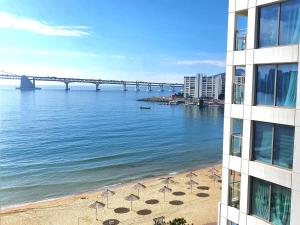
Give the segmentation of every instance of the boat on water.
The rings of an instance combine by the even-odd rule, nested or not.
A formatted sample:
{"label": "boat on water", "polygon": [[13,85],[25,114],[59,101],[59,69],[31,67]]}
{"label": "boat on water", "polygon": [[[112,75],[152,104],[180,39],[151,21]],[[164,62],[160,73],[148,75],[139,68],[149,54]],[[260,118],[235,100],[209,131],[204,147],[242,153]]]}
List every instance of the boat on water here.
{"label": "boat on water", "polygon": [[140,109],[151,109],[151,107],[144,106],[140,106]]}

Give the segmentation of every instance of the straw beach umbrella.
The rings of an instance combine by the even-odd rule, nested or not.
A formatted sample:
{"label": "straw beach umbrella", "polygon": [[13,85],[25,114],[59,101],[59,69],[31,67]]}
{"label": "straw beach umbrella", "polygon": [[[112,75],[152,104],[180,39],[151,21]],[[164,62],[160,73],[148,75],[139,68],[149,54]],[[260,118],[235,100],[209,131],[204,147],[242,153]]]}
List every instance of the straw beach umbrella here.
{"label": "straw beach umbrella", "polygon": [[96,210],[96,220],[98,220],[98,214],[97,210],[101,208],[104,208],[105,206],[105,204],[101,202],[97,201],[93,203],[88,207],[93,208]]}
{"label": "straw beach umbrella", "polygon": [[207,171],[213,174],[214,174],[219,171],[214,167],[212,167]]}
{"label": "straw beach umbrella", "polygon": [[166,186],[165,186],[159,190],[159,192],[164,193],[164,202],[165,200],[165,193],[169,193],[172,192],[172,189],[171,189]]}
{"label": "straw beach umbrella", "polygon": [[108,198],[111,196],[115,195],[115,192],[112,191],[108,189],[105,190],[107,191],[102,192],[101,196],[104,197],[106,197],[107,201],[107,209],[108,207]]}
{"label": "straw beach umbrella", "polygon": [[191,179],[191,180],[185,183],[188,185],[190,185],[191,191],[192,194],[192,189],[194,185],[198,185],[199,184],[195,181]]}
{"label": "straw beach umbrella", "polygon": [[135,201],[139,200],[140,198],[137,196],[133,194],[131,194],[124,199],[131,202],[131,211],[132,209],[132,202]]}
{"label": "straw beach umbrella", "polygon": [[214,187],[215,185],[215,181],[220,178],[220,176],[214,173],[208,177],[214,182]]}
{"label": "straw beach umbrella", "polygon": [[194,177],[195,177],[199,176],[192,171],[191,171],[185,175],[187,176],[185,177],[189,177],[190,179],[190,180]]}
{"label": "straw beach umbrella", "polygon": [[176,182],[172,179],[175,177],[164,177],[159,179],[162,180],[162,183],[167,185],[166,186],[167,188],[169,186],[169,184],[173,184]]}
{"label": "straw beach umbrella", "polygon": [[138,191],[138,196],[139,198],[139,193],[140,189],[144,189],[147,187],[145,185],[141,183],[138,183],[134,185],[133,188],[134,189]]}

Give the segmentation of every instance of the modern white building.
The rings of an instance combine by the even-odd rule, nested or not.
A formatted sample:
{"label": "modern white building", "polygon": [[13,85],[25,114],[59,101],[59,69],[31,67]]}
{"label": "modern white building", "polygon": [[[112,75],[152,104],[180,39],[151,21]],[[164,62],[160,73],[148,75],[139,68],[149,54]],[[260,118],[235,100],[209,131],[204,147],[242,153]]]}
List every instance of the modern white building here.
{"label": "modern white building", "polygon": [[197,76],[188,76],[184,77],[184,97],[190,97],[198,99],[201,98],[206,98],[219,99],[220,95],[224,95],[225,91],[225,75],[224,73],[222,74],[218,74],[211,76],[200,74],[195,75]]}
{"label": "modern white building", "polygon": [[[300,0],[229,0],[228,29],[224,126],[222,196],[219,208],[219,225],[300,225],[300,79],[298,75],[300,68],[300,47],[299,43],[300,31]],[[245,68],[245,77],[239,72],[241,68]]]}

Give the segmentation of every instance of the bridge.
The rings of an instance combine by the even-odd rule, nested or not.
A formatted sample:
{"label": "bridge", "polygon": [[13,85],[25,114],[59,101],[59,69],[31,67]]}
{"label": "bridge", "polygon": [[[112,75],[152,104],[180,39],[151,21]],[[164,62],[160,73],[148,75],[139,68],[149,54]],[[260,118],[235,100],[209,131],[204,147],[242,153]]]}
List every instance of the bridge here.
{"label": "bridge", "polygon": [[61,82],[65,84],[65,90],[70,90],[69,83],[85,83],[94,84],[96,91],[100,91],[100,85],[105,85],[109,84],[116,85],[122,85],[123,91],[127,91],[127,86],[135,86],[136,91],[140,91],[140,86],[145,86],[148,91],[152,91],[152,87],[159,87],[162,92],[165,87],[170,87],[174,93],[176,87],[183,88],[183,84],[177,83],[168,83],[137,81],[110,80],[94,79],[72,78],[66,78],[51,76],[40,76],[22,75],[0,74],[0,79],[21,80],[19,89],[24,90],[33,90],[38,89],[35,85],[35,81],[42,81]]}

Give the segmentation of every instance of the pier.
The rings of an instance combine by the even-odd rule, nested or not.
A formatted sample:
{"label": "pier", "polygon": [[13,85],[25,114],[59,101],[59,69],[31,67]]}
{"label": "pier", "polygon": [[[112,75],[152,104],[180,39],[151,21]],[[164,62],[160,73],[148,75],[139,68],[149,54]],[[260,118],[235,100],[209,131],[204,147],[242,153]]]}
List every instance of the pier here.
{"label": "pier", "polygon": [[134,86],[136,91],[140,91],[140,87],[143,86],[149,91],[152,91],[152,87],[159,87],[160,91],[164,91],[164,88],[169,87],[174,92],[176,88],[183,88],[184,85],[179,83],[152,82],[140,81],[134,81],[112,80],[93,79],[77,78],[67,78],[51,76],[40,76],[22,75],[0,74],[0,79],[20,80],[20,87],[17,89],[24,90],[33,90],[38,89],[36,86],[36,81],[60,82],[65,84],[65,89],[66,91],[70,90],[69,83],[80,83],[95,84],[95,90],[99,92],[101,85],[118,85],[122,86],[122,91],[128,91],[127,86]]}

